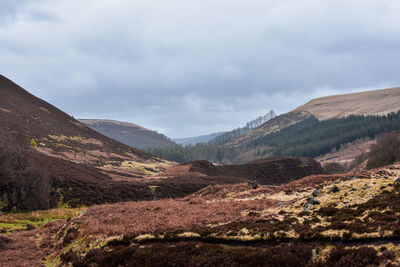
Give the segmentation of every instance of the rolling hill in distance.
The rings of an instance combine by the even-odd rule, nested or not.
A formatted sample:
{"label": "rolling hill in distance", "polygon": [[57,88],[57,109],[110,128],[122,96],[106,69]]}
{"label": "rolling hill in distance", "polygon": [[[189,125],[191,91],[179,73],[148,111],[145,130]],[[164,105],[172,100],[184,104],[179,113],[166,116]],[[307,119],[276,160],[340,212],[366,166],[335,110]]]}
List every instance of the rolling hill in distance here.
{"label": "rolling hill in distance", "polygon": [[119,141],[125,144],[138,149],[159,148],[169,147],[172,146],[176,146],[176,143],[171,140],[164,135],[132,123],[113,120],[87,119],[79,119],[79,121],[88,127],[102,134],[111,138]]}
{"label": "rolling hill in distance", "polygon": [[206,143],[219,136],[225,133],[226,132],[219,132],[217,133],[213,133],[206,135],[197,136],[193,137],[179,138],[173,138],[174,141],[179,144],[184,146],[189,145],[195,145],[199,143]]}
{"label": "rolling hill in distance", "polygon": [[400,110],[400,87],[395,87],[395,88],[372,90],[368,91],[323,97],[314,99],[295,109],[294,111],[304,111],[308,112],[316,117],[320,120],[324,120],[332,118],[339,118],[351,115],[383,115]]}

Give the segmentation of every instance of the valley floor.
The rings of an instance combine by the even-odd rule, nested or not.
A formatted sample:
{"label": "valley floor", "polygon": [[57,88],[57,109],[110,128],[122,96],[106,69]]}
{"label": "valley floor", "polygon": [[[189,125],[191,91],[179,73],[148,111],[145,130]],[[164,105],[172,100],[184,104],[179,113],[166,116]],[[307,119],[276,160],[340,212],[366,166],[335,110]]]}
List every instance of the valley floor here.
{"label": "valley floor", "polygon": [[334,266],[398,266],[400,262],[400,171],[399,163],[385,168],[338,175],[314,175],[279,186],[260,186],[254,189],[246,183],[230,185],[212,185],[184,198],[149,201],[129,202],[95,206],[79,211],[68,218],[49,222],[37,229],[0,235],[0,266],[113,266],[163,266],[167,265],[184,266]]}

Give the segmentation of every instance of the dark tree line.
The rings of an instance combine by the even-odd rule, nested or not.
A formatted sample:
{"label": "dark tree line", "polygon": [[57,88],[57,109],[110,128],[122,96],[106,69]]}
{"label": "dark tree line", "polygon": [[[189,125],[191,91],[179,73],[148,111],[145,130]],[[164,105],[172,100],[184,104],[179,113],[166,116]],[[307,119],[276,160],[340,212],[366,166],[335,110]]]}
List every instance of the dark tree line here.
{"label": "dark tree line", "polygon": [[249,146],[254,147],[265,145],[273,147],[272,153],[276,155],[316,157],[328,153],[334,149],[339,149],[341,145],[366,137],[373,138],[378,134],[386,132],[390,132],[396,130],[400,130],[400,111],[383,116],[372,116],[352,115],[344,118],[319,121],[316,117],[311,117],[291,126],[285,128],[278,132],[254,140]]}

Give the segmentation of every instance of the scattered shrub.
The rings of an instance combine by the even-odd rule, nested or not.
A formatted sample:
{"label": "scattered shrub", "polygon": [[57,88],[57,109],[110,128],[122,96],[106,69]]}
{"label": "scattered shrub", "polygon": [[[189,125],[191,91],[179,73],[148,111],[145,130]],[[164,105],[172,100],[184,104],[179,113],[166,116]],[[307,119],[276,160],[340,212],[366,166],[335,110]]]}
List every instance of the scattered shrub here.
{"label": "scattered shrub", "polygon": [[382,136],[377,139],[377,144],[373,146],[368,154],[368,159],[367,168],[376,168],[392,164],[395,162],[400,160],[400,132],[392,132]]}
{"label": "scattered shrub", "polygon": [[30,142],[30,145],[33,147],[37,147],[37,145],[36,141],[32,138]]}
{"label": "scattered shrub", "polygon": [[327,162],[329,163],[325,163],[323,166],[325,173],[329,174],[344,173],[347,171],[347,168],[344,166],[338,163],[334,162]]}

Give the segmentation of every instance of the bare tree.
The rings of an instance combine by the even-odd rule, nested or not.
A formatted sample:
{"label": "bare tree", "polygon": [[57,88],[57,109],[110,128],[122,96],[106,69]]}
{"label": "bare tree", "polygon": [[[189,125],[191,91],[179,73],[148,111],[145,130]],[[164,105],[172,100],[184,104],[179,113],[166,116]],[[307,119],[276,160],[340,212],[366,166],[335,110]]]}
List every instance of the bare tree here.
{"label": "bare tree", "polygon": [[15,140],[15,154],[16,168],[20,171],[24,171],[26,167],[27,163],[27,159],[28,159],[32,152],[32,149],[27,145],[28,143],[26,137],[21,134],[17,134]]}

